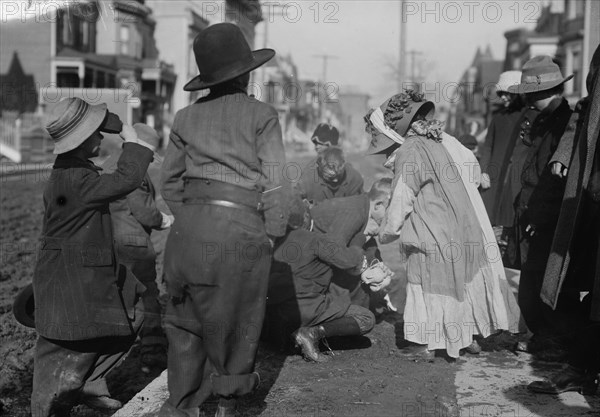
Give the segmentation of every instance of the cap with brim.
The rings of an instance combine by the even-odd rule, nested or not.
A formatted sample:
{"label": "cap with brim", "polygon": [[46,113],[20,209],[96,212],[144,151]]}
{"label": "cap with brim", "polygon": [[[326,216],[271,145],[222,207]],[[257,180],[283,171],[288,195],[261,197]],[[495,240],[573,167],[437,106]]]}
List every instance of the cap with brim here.
{"label": "cap with brim", "polygon": [[551,89],[560,85],[572,79],[574,75],[563,77],[561,72],[559,66],[552,61],[551,57],[547,56],[537,56],[526,62],[522,70],[521,83],[513,86],[509,86],[507,92],[517,94],[523,94],[534,93]]}
{"label": "cap with brim", "polygon": [[18,292],[14,300],[12,310],[15,319],[21,324],[27,327],[34,328],[35,326],[35,317],[34,313],[35,309],[34,294],[32,284],[29,284]]}
{"label": "cap with brim", "polygon": [[321,144],[329,146],[337,146],[339,142],[339,131],[333,126],[329,124],[325,123],[320,123],[316,128],[312,136],[311,141],[316,144]]}
{"label": "cap with brim", "polygon": [[91,136],[102,124],[105,120],[107,113],[107,106],[104,102],[97,105],[92,105],[79,98],[69,98],[61,101],[55,105],[50,114],[46,128],[54,142],[54,154],[61,154],[75,149]]}

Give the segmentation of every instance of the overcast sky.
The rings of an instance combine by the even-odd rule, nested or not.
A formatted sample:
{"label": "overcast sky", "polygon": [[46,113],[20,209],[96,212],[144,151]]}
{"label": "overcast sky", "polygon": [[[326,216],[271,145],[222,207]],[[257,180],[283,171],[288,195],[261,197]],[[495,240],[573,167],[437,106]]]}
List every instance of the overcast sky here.
{"label": "overcast sky", "polygon": [[[265,19],[269,20],[268,45],[283,54],[291,53],[300,73],[300,78],[322,79],[324,61],[315,55],[327,54],[336,56],[327,62],[327,81],[334,82],[342,86],[355,86],[373,96],[373,100],[386,99],[396,88],[396,82],[391,78],[390,63],[394,64],[398,61],[399,45],[400,0],[394,0],[291,1],[266,1],[262,2],[288,6],[265,9]],[[451,1],[414,1],[406,0],[404,18],[407,22],[407,51],[417,50],[428,82],[456,82],[472,60],[478,46],[484,49],[489,43],[495,59],[504,59],[506,44],[503,32],[520,27],[533,28],[541,10],[541,0]],[[264,22],[257,26],[256,47],[263,47]],[[407,58],[407,73],[411,68],[410,58]]]}

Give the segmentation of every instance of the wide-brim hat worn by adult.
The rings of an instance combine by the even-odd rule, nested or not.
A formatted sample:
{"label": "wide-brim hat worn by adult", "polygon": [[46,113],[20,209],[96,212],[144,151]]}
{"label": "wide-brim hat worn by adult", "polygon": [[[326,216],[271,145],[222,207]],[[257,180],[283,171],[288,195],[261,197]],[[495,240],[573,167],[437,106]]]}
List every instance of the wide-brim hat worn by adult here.
{"label": "wide-brim hat worn by adult", "polygon": [[184,87],[184,91],[193,91],[205,89],[233,79],[251,71],[267,62],[275,55],[275,51],[268,48],[252,51],[239,27],[231,23],[218,23],[203,30],[195,37],[193,48],[196,61],[200,74],[188,82]]}
{"label": "wide-brim hat worn by adult", "polygon": [[46,125],[46,129],[54,142],[54,154],[62,154],[77,148],[97,130],[109,133],[119,133],[122,129],[122,124],[118,116],[108,111],[105,103],[94,105],[90,104],[79,98],[68,98],[60,101],[52,108]]}
{"label": "wide-brim hat worn by adult", "polygon": [[496,93],[509,92],[509,87],[518,85],[521,83],[522,71],[510,70],[512,71],[506,71],[500,74],[499,79],[496,85]]}
{"label": "wide-brim hat worn by adult", "polygon": [[552,57],[545,55],[541,55],[533,58],[526,62],[522,69],[521,82],[519,84],[508,87],[507,91],[511,93],[522,94],[532,93],[549,90],[572,79],[574,75],[570,75],[566,77],[563,76],[558,65],[552,61]]}
{"label": "wide-brim hat worn by adult", "polygon": [[397,94],[391,97],[378,107],[370,111],[365,117],[365,121],[367,124],[367,132],[371,134],[371,142],[367,154],[376,154],[384,152],[391,147],[395,145],[401,145],[404,141],[404,137],[409,130],[410,126],[417,116],[422,116],[426,118],[432,117],[435,111],[435,106],[433,102],[425,100],[423,94],[418,94],[411,90],[407,90],[403,93]]}

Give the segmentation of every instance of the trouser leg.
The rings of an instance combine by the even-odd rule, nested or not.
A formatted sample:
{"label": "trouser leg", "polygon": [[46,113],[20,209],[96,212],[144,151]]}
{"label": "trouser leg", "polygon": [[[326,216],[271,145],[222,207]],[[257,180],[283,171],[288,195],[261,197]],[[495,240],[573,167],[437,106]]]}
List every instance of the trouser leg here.
{"label": "trouser leg", "polygon": [[503,263],[506,267],[520,269],[520,265],[517,259],[517,255],[519,254],[519,250],[516,248],[517,244],[515,231],[515,227],[511,226],[503,226],[501,240],[506,243],[503,251],[501,246],[502,259]]}
{"label": "trouser leg", "polygon": [[264,317],[270,265],[270,249],[263,245],[259,259],[253,260],[243,258],[236,262],[223,262],[216,267],[221,285],[214,287],[202,287],[190,288],[191,297],[197,316],[202,318],[202,335],[207,355],[214,369],[211,380],[214,393],[223,397],[244,395],[251,392],[259,382],[258,375],[254,373],[254,363]]}
{"label": "trouser leg", "polygon": [[116,337],[104,338],[88,342],[84,342],[86,350],[97,350],[97,354],[95,362],[90,374],[86,377],[86,381],[82,391],[83,394],[91,396],[110,396],[105,379],[108,374],[121,363],[123,362],[130,352],[135,340],[143,325],[143,321],[139,321],[134,328],[136,334],[131,336],[123,337]]}
{"label": "trouser leg", "polygon": [[33,417],[58,417],[69,416],[69,410],[77,403],[81,389],[85,382],[85,377],[89,372],[95,361],[97,355],[89,354],[83,354],[66,349],[48,339],[38,336],[34,356],[34,363],[33,384],[31,402],[31,413]]}
{"label": "trouser leg", "polygon": [[340,318],[325,322],[321,324],[323,328],[326,337],[341,336],[364,335],[374,328],[375,320],[374,314],[369,310],[360,306],[352,304],[344,316]]}
{"label": "trouser leg", "polygon": [[37,339],[34,360],[34,373],[31,403],[32,417],[68,416],[68,409],[77,404],[81,395],[100,396],[110,396],[104,378],[126,355],[136,337],[110,337],[80,341],[59,341],[46,339],[41,336]]}
{"label": "trouser leg", "polygon": [[242,256],[240,260],[232,255],[206,265],[206,269],[198,280],[207,279],[211,281],[185,284],[182,294],[168,288],[172,296],[167,308],[165,323],[169,346],[168,360],[170,397],[161,410],[161,416],[175,415],[192,416],[211,393],[224,397],[237,397],[251,392],[260,380],[254,372],[254,363],[264,316],[270,264],[270,248],[263,244],[256,258]]}
{"label": "trouser leg", "polygon": [[200,406],[211,394],[210,384],[203,383],[208,375],[205,375],[205,370],[210,369],[201,336],[202,330],[191,299],[187,298],[181,301],[172,298],[168,301],[165,317],[165,329],[169,343],[168,356],[168,385],[170,396],[162,408],[160,415],[165,417],[176,416],[185,416],[196,417]]}
{"label": "trouser leg", "polygon": [[361,336],[371,331],[375,324],[375,317],[373,313],[368,309],[357,305],[351,304],[345,316],[353,319],[357,322]]}
{"label": "trouser leg", "polygon": [[533,333],[537,335],[544,330],[545,319],[543,310],[545,305],[540,298],[540,294],[544,272],[532,270],[523,270],[520,277],[518,295],[518,303],[523,317],[528,327]]}
{"label": "trouser leg", "polygon": [[145,316],[144,326],[141,333],[142,345],[166,344],[162,334],[162,322],[161,307],[158,300],[159,293],[156,278],[156,254],[152,246],[144,247],[130,246],[117,241],[116,246],[119,259],[119,262],[127,266],[139,281],[146,287],[146,291],[142,295],[142,301],[144,306]]}
{"label": "trouser leg", "polygon": [[[141,335],[143,344],[154,340],[144,340],[160,334],[162,332],[161,317],[161,307],[158,301],[159,292],[156,280],[156,272],[154,259],[150,260],[138,261],[133,264],[132,271],[136,277],[146,287],[146,291],[142,294],[142,301],[144,305],[145,317],[145,321]],[[161,343],[160,339],[153,342]]]}
{"label": "trouser leg", "polygon": [[582,370],[586,370],[595,373],[600,373],[600,356],[599,352],[600,346],[600,322],[596,322],[588,321],[586,326],[576,335],[575,342],[572,346],[569,352],[569,364],[574,367]]}

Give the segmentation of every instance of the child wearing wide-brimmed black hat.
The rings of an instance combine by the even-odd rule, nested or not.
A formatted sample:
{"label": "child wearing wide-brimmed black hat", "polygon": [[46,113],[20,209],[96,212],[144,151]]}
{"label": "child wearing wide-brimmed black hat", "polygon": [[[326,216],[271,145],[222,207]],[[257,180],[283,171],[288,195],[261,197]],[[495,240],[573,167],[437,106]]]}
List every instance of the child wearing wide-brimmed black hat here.
{"label": "child wearing wide-brimmed black hat", "polygon": [[[46,127],[54,143],[54,153],[58,155],[44,193],[45,210],[39,255],[33,278],[33,290],[35,301],[35,325],[38,335],[35,352],[31,412],[34,417],[66,416],[74,405],[82,403],[96,409],[113,411],[121,407],[120,402],[111,398],[104,377],[125,356],[135,339],[144,314],[136,308],[136,302],[144,288],[129,271],[116,265],[113,249],[109,203],[133,191],[140,183],[153,157],[154,148],[139,138],[135,130],[129,125],[121,125],[118,117],[108,112],[106,104],[92,105],[78,98],[61,100],[53,109]],[[117,170],[113,174],[99,175],[99,168],[88,159],[98,156],[103,137],[102,132],[119,132],[125,142]]]}
{"label": "child wearing wide-brimmed black hat", "polygon": [[169,397],[161,409],[160,416],[196,416],[200,407],[212,393],[219,397],[218,416],[234,415],[237,397],[250,393],[259,383],[259,375],[253,370],[264,315],[269,271],[271,263],[271,242],[286,232],[287,218],[281,203],[287,197],[281,181],[285,160],[281,129],[276,109],[247,95],[249,72],[271,59],[276,53],[270,49],[251,51],[240,29],[232,23],[219,23],[204,29],[194,40],[194,52],[200,73],[183,88],[189,92],[209,88],[211,93],[176,113],[162,170],[162,195],[176,217],[166,245],[164,271],[169,295],[165,323],[169,346]]}

